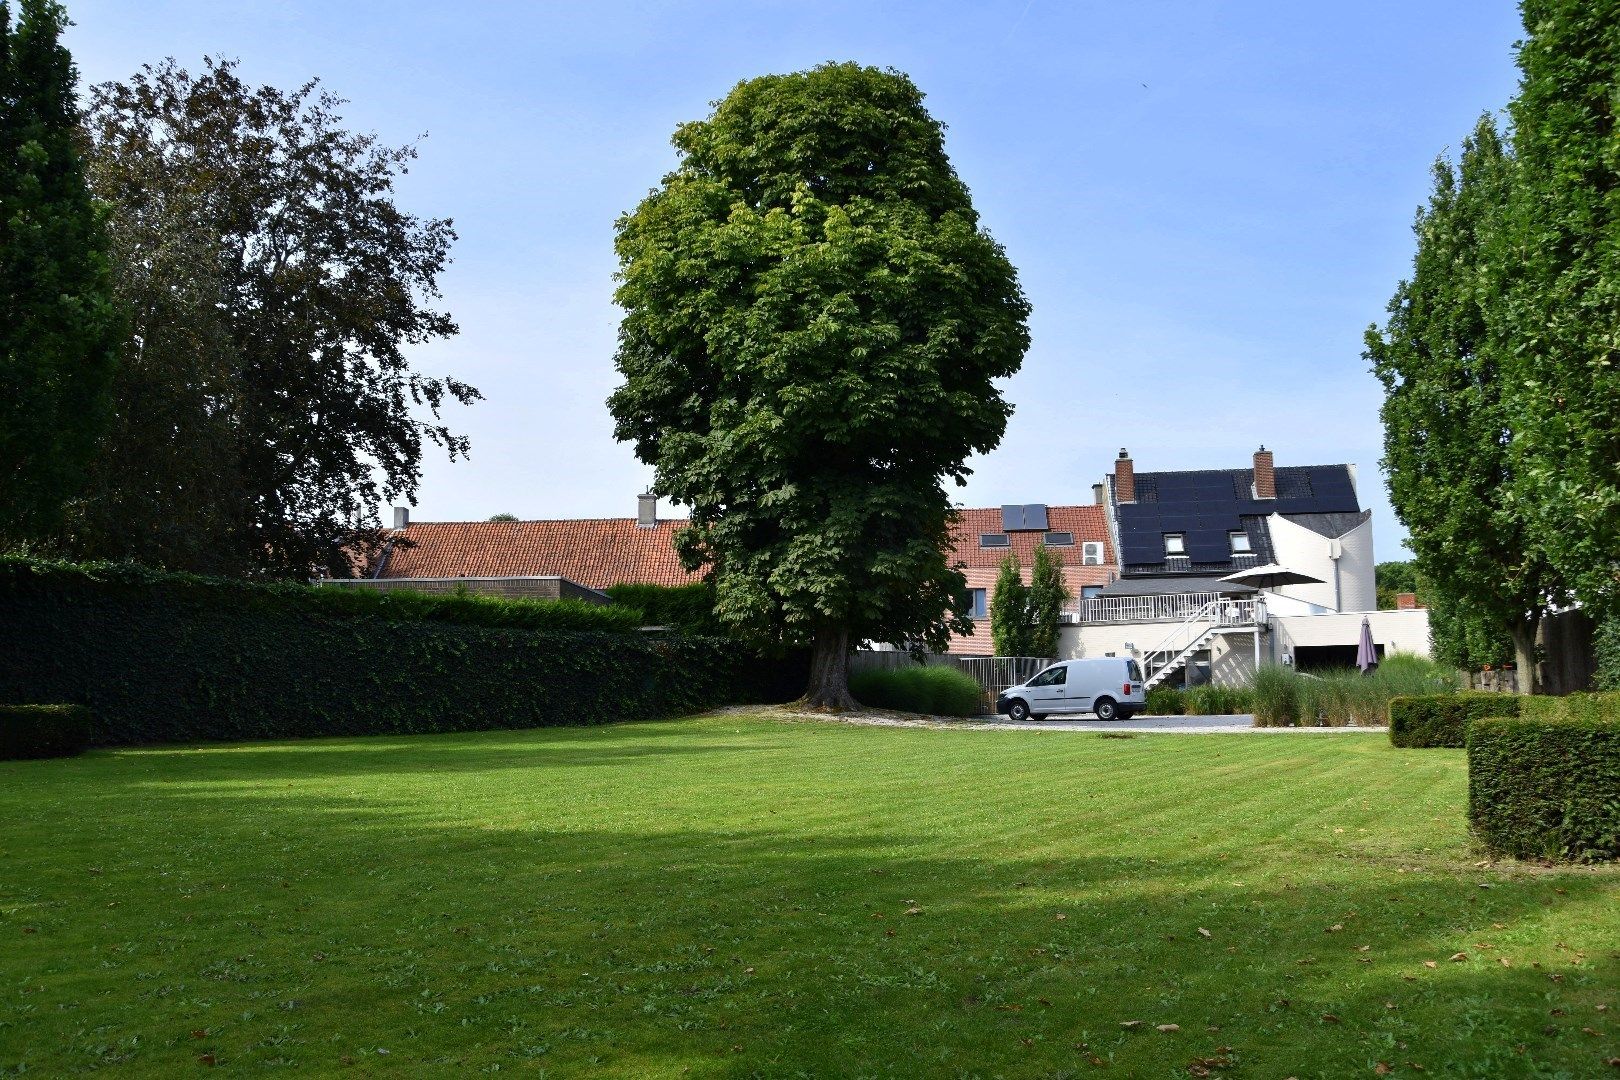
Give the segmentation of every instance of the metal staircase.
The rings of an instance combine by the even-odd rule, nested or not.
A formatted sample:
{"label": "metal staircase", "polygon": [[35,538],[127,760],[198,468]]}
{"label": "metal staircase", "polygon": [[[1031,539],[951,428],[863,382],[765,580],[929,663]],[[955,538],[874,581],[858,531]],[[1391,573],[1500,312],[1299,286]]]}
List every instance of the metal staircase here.
{"label": "metal staircase", "polygon": [[1169,676],[1184,668],[1192,656],[1219,634],[1231,630],[1253,630],[1265,622],[1264,602],[1260,600],[1227,600],[1217,599],[1206,604],[1179,624],[1158,645],[1144,653],[1142,663],[1145,676],[1145,688],[1150,690],[1164,682]]}

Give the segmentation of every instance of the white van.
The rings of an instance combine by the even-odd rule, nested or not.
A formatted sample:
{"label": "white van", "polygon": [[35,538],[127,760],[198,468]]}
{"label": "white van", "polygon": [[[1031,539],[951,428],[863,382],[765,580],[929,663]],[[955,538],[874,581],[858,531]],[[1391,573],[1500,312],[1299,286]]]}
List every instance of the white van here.
{"label": "white van", "polygon": [[1058,662],[1044,669],[1025,683],[1010,688],[998,696],[997,712],[1017,721],[1040,719],[1052,714],[1092,712],[1099,720],[1128,719],[1145,708],[1146,701],[1142,672],[1136,660],[1129,657],[1099,657]]}

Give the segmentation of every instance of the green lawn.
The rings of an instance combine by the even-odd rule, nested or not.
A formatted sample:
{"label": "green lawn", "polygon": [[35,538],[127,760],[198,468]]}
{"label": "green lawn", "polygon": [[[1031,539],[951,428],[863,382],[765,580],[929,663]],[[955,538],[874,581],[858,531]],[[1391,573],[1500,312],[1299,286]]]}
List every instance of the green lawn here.
{"label": "green lawn", "polygon": [[1379,735],[1144,736],[897,729],[712,717],[617,727],[102,752],[67,761],[0,764],[0,1073],[51,1076],[114,1066],[120,1074],[176,1076],[205,1065],[415,1075],[477,1070],[634,1075],[1153,1076],[1362,1076],[1386,1062],[1400,1075],[1620,1076],[1604,1063],[1620,1051],[1620,873],[1477,865],[1464,828],[1465,769],[1461,751],[1396,751]]}

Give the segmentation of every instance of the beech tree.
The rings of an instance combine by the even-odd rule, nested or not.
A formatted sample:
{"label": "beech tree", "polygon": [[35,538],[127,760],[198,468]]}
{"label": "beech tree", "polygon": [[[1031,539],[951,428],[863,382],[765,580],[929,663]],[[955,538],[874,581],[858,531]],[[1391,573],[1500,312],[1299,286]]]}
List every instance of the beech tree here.
{"label": "beech tree", "polygon": [[705,569],[715,586],[717,614],[739,630],[814,646],[808,702],[834,708],[854,706],[847,687],[848,651],[860,639],[922,644],[943,650],[952,631],[968,632],[968,596],[962,574],[947,561],[953,510],[943,482],[965,483],[968,456],[997,446],[1011,410],[993,381],[1015,373],[1028,346],[1028,306],[1004,250],[986,233],[945,153],[942,126],[924,109],[922,92],[902,73],[845,63],[742,82],[705,119],[681,125],[673,136],[680,162],[656,190],[616,224],[622,322],[616,364],[624,382],[609,400],[618,436],[655,470],[654,491],[690,508],[676,544],[688,569]]}
{"label": "beech tree", "polygon": [[115,389],[116,415],[94,473],[91,493],[72,522],[65,543],[80,555],[135,559],[174,568],[301,577],[323,569],[346,575],[353,545],[378,534],[377,505],[414,496],[425,444],[436,443],[457,458],[468,446],[439,419],[443,404],[477,400],[477,390],[454,379],[422,375],[408,363],[407,349],[457,332],[451,316],[430,306],[455,236],[449,219],[421,219],[397,207],[392,186],[416,154],[414,146],[392,147],[343,127],[339,100],[312,81],[290,92],[242,83],[233,62],[209,60],[195,77],[170,60],[93,90],[87,123],[93,188],[113,206],[111,233],[118,297],[131,315],[131,334]]}
{"label": "beech tree", "polygon": [[54,530],[65,504],[84,489],[86,468],[104,426],[120,335],[109,274],[103,209],[92,202],[77,141],[76,70],[59,38],[68,22],[62,6],[49,0],[21,0],[15,27],[9,5],[0,0],[0,543],[35,540]]}
{"label": "beech tree", "polygon": [[1427,584],[1436,619],[1438,652],[1456,662],[1478,655],[1491,639],[1491,627],[1510,636],[1527,689],[1535,688],[1535,632],[1547,608],[1563,594],[1535,531],[1514,493],[1519,476],[1513,444],[1524,432],[1504,371],[1516,346],[1506,331],[1500,300],[1510,268],[1504,217],[1515,180],[1515,165],[1488,115],[1465,141],[1456,167],[1442,158],[1434,165],[1434,193],[1413,227],[1419,241],[1411,279],[1400,284],[1390,304],[1387,325],[1367,331],[1365,353],[1384,388],[1385,467],[1393,509],[1408,528],[1418,576]]}

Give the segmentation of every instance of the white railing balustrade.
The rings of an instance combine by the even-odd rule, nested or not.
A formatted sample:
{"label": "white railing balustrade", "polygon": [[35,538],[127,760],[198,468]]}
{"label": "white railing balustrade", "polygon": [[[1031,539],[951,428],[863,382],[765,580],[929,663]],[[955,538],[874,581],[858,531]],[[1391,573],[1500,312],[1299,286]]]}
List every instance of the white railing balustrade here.
{"label": "white railing balustrade", "polygon": [[1103,624],[1166,621],[1180,621],[1193,615],[1220,598],[1218,593],[1207,592],[1135,596],[1101,597],[1082,599],[1071,606],[1081,623]]}

